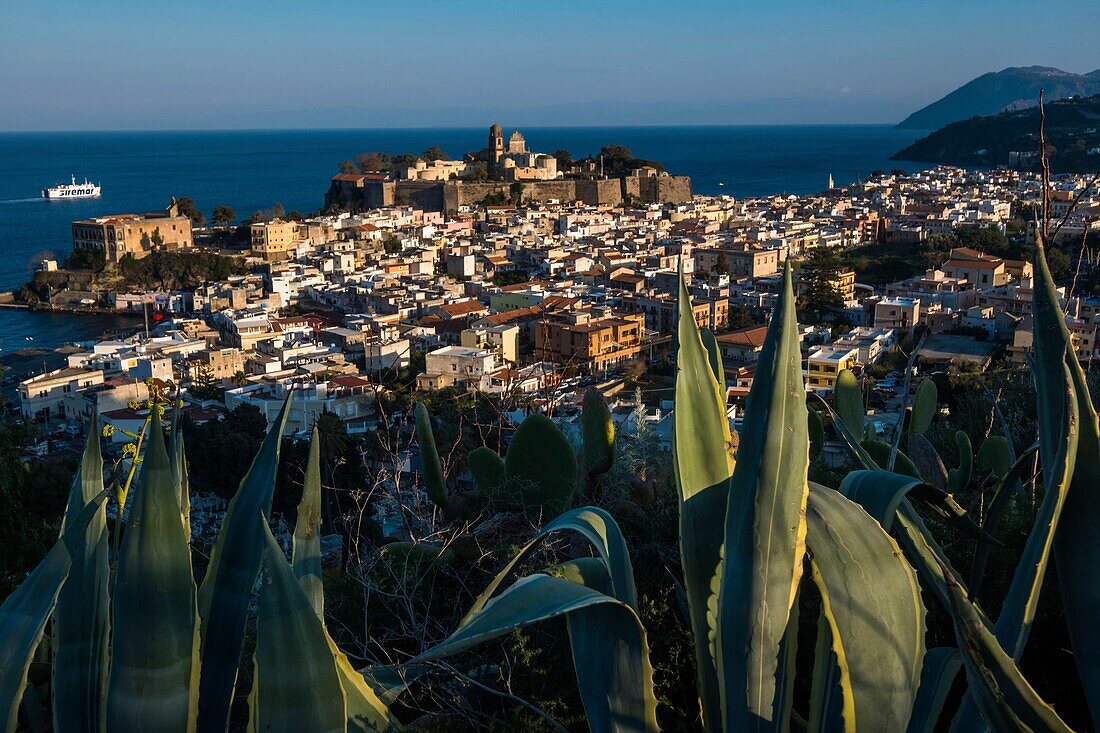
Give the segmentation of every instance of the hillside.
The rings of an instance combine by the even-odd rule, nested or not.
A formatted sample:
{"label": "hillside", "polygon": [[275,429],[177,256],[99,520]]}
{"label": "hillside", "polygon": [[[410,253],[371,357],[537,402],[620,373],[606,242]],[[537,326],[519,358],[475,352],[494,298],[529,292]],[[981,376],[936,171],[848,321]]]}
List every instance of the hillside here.
{"label": "hillside", "polygon": [[[989,166],[1008,165],[1023,169],[1035,169],[1038,165],[1038,147],[1039,113],[1036,107],[951,123],[893,155],[892,160],[923,162],[965,166]],[[1100,170],[1100,154],[1094,152],[1100,145],[1100,94],[1091,97],[1061,100],[1047,105],[1047,132],[1051,169],[1056,173],[1089,172]],[[1024,153],[1018,159],[1009,157],[1012,152]]]}
{"label": "hillside", "polygon": [[1073,96],[1087,96],[1100,94],[1100,69],[1086,74],[1076,74],[1049,67],[1033,66],[1029,67],[1010,67],[998,72],[987,73],[967,83],[938,100],[915,112],[896,126],[903,129],[937,129],[956,121],[965,120],[975,116],[992,115],[1008,110],[1017,110],[1036,105],[1040,88],[1044,89],[1045,100],[1052,101]]}

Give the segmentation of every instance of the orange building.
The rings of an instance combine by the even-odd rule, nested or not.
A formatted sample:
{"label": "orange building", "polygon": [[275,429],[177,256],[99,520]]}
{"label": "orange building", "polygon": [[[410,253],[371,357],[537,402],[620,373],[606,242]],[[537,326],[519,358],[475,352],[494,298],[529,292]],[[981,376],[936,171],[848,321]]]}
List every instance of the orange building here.
{"label": "orange building", "polygon": [[574,311],[547,318],[539,323],[536,329],[535,355],[538,360],[551,362],[566,367],[573,367],[592,372],[604,371],[633,359],[640,353],[645,324],[645,315],[641,313],[603,313],[588,311]]}

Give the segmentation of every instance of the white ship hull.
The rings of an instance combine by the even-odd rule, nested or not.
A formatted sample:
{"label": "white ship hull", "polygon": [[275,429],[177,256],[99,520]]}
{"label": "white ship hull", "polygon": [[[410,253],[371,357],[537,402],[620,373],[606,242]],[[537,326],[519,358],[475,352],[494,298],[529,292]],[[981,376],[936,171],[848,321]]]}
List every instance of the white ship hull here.
{"label": "white ship hull", "polygon": [[100,186],[86,180],[80,184],[76,184],[74,175],[71,179],[71,184],[62,184],[42,190],[42,197],[48,199],[53,200],[87,198],[94,198],[100,196],[101,190]]}

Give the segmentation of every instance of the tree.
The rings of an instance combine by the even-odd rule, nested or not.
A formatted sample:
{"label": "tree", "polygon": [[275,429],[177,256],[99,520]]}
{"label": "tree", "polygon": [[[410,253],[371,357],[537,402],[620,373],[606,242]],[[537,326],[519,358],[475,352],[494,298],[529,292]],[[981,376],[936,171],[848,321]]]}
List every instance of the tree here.
{"label": "tree", "polygon": [[730,272],[728,262],[725,256],[719,253],[711,269],[712,274],[717,275],[728,275]]}
{"label": "tree", "polygon": [[605,145],[601,147],[600,155],[604,158],[605,162],[619,160],[626,160],[632,158],[631,150],[628,147],[619,145]]}
{"label": "tree", "polygon": [[200,400],[208,400],[217,399],[218,395],[218,391],[212,368],[207,364],[203,363],[198,366],[196,370],[195,376],[189,389],[191,395]]}
{"label": "tree", "polygon": [[799,271],[801,311],[813,313],[819,318],[826,312],[834,311],[843,307],[843,300],[836,283],[843,268],[843,263],[837,251],[830,247],[818,247],[813,250],[810,255],[803,263]]}
{"label": "tree", "polygon": [[423,152],[421,157],[427,161],[437,161],[435,160],[449,161],[450,159],[447,153],[437,146],[433,145],[428,148]]}
{"label": "tree", "polygon": [[189,197],[181,197],[176,200],[177,211],[179,215],[188,217],[196,225],[202,225],[205,221],[205,215],[196,206],[194,200]]}
{"label": "tree", "polygon": [[559,172],[569,172],[573,165],[573,160],[569,150],[559,149],[553,153],[553,157],[556,159]]}
{"label": "tree", "polygon": [[238,387],[240,387],[247,383],[248,379],[246,373],[238,369],[231,378],[232,382]]}
{"label": "tree", "polygon": [[391,168],[392,164],[389,156],[379,152],[365,152],[358,155],[356,161],[358,168],[361,173],[376,172],[388,172]]}
{"label": "tree", "polygon": [[355,174],[357,171],[356,165],[350,160],[345,160],[339,163],[338,169],[340,174]]}
{"label": "tree", "polygon": [[395,234],[391,232],[386,232],[383,236],[382,240],[383,248],[386,254],[393,255],[399,253],[402,249],[402,244],[400,238]]}
{"label": "tree", "polygon": [[391,163],[393,168],[408,167],[414,165],[418,159],[417,156],[406,153],[392,156]]}
{"label": "tree", "polygon": [[153,244],[158,247],[162,246],[164,242],[163,236],[160,231],[159,227],[156,227],[151,235],[150,239]]}
{"label": "tree", "polygon": [[287,221],[292,221],[299,222],[304,220],[305,216],[296,210],[286,213],[284,219]]}
{"label": "tree", "polygon": [[231,207],[224,205],[218,205],[213,209],[212,216],[212,221],[215,226],[227,226],[233,222],[236,217],[236,212]]}

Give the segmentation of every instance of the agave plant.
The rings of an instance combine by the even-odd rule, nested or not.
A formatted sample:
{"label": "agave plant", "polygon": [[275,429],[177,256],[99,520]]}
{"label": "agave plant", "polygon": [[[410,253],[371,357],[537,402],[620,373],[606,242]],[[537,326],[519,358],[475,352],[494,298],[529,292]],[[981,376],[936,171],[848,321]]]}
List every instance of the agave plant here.
{"label": "agave plant", "polygon": [[[903,558],[894,540],[859,506],[832,489],[807,482],[810,443],[806,399],[789,265],[755,372],[744,416],[744,426],[734,462],[719,364],[707,334],[700,331],[691,317],[680,317],[673,451],[681,502],[681,560],[695,646],[702,722],[707,731],[784,730],[791,725],[800,595],[805,589],[804,567],[822,599],[810,711],[805,721],[809,729],[906,730],[914,707],[924,654],[924,611],[914,571]],[[679,312],[692,313],[686,285],[680,280]]]}
{"label": "agave plant", "polygon": [[[1026,681],[1018,667],[1039,602],[1041,588],[1052,557],[1058,568],[1062,600],[1079,673],[1094,722],[1100,718],[1100,632],[1094,623],[1100,610],[1100,591],[1096,589],[1094,561],[1100,551],[1100,425],[1068,332],[1041,243],[1036,247],[1033,304],[1036,339],[1030,365],[1036,392],[1039,417],[1039,442],[1012,462],[1011,444],[999,440],[979,451],[977,465],[987,467],[999,479],[982,527],[984,535],[995,533],[1006,508],[1018,493],[1019,481],[1036,449],[1041,462],[1044,497],[998,616],[993,621],[974,600],[988,559],[988,544],[979,544],[970,576],[969,590],[908,500],[935,491],[933,475],[906,475],[887,471],[857,441],[841,419],[835,420],[839,435],[865,470],[852,472],[844,481],[840,491],[862,504],[896,536],[928,588],[953,618],[960,646],[930,654],[921,683],[931,690],[946,691],[962,662],[968,681],[967,696],[950,723],[952,731],[1070,730]],[[963,463],[948,487],[960,487],[969,469],[969,441],[958,440]],[[919,403],[914,408],[911,425],[926,426]]]}
{"label": "agave plant", "polygon": [[281,437],[290,405],[289,397],[228,509],[202,586],[197,586],[191,567],[188,487],[182,434],[174,429],[166,446],[158,409],[151,409],[139,480],[130,496],[129,518],[111,583],[99,435],[91,429],[63,521],[61,539],[0,610],[0,711],[7,731],[15,731],[31,661],[51,618],[53,729],[60,731],[225,731],[253,592],[264,560],[269,571],[260,596],[251,706],[253,727],[265,730],[385,731],[396,723],[362,674],[357,673],[329,637],[323,623],[318,529],[320,496],[319,439],[314,435],[294,543],[293,571],[274,540],[263,516],[269,512]]}

